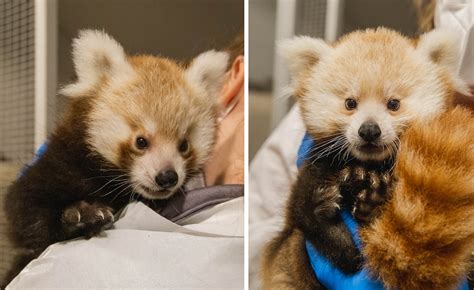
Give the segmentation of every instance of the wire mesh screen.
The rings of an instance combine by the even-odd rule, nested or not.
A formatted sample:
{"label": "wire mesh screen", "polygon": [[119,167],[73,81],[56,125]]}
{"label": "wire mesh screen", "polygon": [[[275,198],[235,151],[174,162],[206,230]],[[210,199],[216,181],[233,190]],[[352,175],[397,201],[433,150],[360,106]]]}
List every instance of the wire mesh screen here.
{"label": "wire mesh screen", "polygon": [[34,149],[34,27],[34,0],[1,0],[0,5],[0,161],[25,162],[32,157]]}
{"label": "wire mesh screen", "polygon": [[325,33],[326,14],[326,10],[327,0],[301,0],[297,2],[297,13],[295,29],[296,35],[306,35],[314,37],[323,38]]}

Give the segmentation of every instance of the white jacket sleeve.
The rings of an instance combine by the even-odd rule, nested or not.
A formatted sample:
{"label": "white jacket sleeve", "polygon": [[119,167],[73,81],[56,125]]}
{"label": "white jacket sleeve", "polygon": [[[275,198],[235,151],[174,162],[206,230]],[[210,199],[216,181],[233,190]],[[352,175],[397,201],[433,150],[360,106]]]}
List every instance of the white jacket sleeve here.
{"label": "white jacket sleeve", "polygon": [[474,85],[474,9],[473,0],[438,0],[435,12],[435,27],[442,29],[449,29],[458,35],[460,39],[460,60],[458,66],[458,72],[462,79],[470,85]]}
{"label": "white jacket sleeve", "polygon": [[296,162],[297,152],[303,138],[305,131],[303,123],[301,119],[298,106],[294,106],[262,146],[250,165],[249,188],[249,275],[250,289],[259,289],[258,271],[260,262],[260,254],[263,246],[281,229],[283,222],[284,205],[290,192],[290,188],[296,178],[297,172]]}

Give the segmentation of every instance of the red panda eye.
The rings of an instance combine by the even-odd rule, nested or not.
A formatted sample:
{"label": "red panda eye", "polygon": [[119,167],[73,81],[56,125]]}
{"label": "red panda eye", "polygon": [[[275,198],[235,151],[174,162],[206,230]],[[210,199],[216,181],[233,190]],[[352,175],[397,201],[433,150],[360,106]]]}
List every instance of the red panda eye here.
{"label": "red panda eye", "polygon": [[357,106],[357,102],[356,100],[352,98],[349,98],[345,100],[345,106],[347,110],[354,110]]}
{"label": "red panda eye", "polygon": [[396,99],[390,99],[387,104],[387,108],[392,111],[397,111],[400,107],[400,101]]}
{"label": "red panda eye", "polygon": [[184,141],[183,139],[179,145],[179,148],[178,148],[181,153],[183,153],[187,152],[189,148],[189,144],[187,140],[185,138]]}
{"label": "red panda eye", "polygon": [[148,141],[144,138],[140,136],[141,137],[137,137],[136,142],[136,146],[138,149],[143,150],[147,148],[148,146]]}

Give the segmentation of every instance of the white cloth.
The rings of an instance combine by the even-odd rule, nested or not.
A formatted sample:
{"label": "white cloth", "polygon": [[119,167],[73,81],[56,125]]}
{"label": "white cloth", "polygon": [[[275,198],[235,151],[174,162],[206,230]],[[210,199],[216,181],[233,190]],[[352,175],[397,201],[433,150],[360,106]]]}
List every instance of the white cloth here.
{"label": "white cloth", "polygon": [[296,163],[297,151],[300,145],[305,132],[304,126],[300,116],[298,107],[294,106],[262,146],[250,165],[249,176],[249,282],[250,289],[259,289],[258,271],[260,264],[260,256],[262,248],[282,227],[283,221],[284,206],[290,191],[290,185],[296,180],[297,170]]}
{"label": "white cloth", "polygon": [[474,85],[474,5],[472,0],[438,0],[435,12],[435,27],[449,30],[458,35],[460,40],[460,56],[458,67],[458,72],[462,79],[470,85]]}
{"label": "white cloth", "polygon": [[142,203],[130,204],[121,218],[114,224],[114,228],[106,231],[103,236],[91,238],[90,240],[79,239],[52,245],[37,259],[31,262],[9,285],[6,289],[35,288],[58,288],[62,289],[69,288],[193,288],[216,289],[243,289],[244,285],[243,196],[212,207],[187,218],[179,225],[171,222],[156,213]]}

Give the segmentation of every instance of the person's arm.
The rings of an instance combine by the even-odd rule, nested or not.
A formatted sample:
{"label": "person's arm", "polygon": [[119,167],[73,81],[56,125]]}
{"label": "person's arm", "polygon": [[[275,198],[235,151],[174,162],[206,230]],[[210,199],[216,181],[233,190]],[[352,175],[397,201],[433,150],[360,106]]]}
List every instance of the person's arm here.
{"label": "person's arm", "polygon": [[282,229],[283,221],[284,206],[290,192],[290,186],[296,180],[297,170],[296,163],[297,151],[305,132],[304,126],[300,116],[298,107],[294,106],[261,147],[250,164],[249,185],[249,243],[250,247],[249,256],[249,275],[250,289],[260,289],[258,275],[260,268],[260,256],[263,246]]}
{"label": "person's arm", "polygon": [[298,149],[305,132],[304,126],[300,116],[298,107],[294,106],[261,147],[250,164],[249,184],[250,192],[249,199],[250,225],[254,224],[266,219],[281,215],[286,200],[290,192],[290,187],[296,179],[297,171],[296,162]]}

